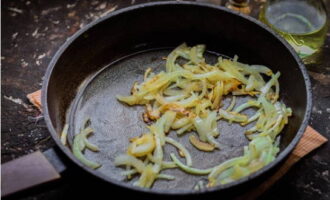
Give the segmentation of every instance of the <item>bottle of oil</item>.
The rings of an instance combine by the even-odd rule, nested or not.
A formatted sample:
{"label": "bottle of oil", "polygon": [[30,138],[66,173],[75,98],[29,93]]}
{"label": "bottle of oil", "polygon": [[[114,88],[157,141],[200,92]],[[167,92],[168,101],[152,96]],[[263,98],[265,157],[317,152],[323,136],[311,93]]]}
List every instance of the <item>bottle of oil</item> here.
{"label": "bottle of oil", "polygon": [[313,60],[319,52],[325,40],[328,27],[326,12],[325,7],[322,0],[268,0],[264,6],[260,13],[260,20],[268,25],[288,41],[305,63],[313,62]]}
{"label": "bottle of oil", "polygon": [[228,8],[232,10],[234,10],[242,13],[248,15],[251,13],[251,8],[249,4],[250,4],[249,0],[228,0],[228,2],[224,5]]}

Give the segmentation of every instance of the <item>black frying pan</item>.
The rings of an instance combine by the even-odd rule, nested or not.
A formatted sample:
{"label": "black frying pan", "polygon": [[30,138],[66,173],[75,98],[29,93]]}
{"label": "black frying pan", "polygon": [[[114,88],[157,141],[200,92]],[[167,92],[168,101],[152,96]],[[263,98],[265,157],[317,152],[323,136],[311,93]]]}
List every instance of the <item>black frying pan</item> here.
{"label": "black frying pan", "polygon": [[[253,18],[242,15],[218,6],[187,2],[156,2],[131,7],[114,12],[104,18],[100,19],[85,27],[74,35],[61,47],[52,60],[47,70],[42,90],[43,94],[42,101],[46,123],[53,138],[62,151],[75,163],[93,175],[112,184],[132,190],[156,194],[174,194],[178,195],[202,193],[234,191],[238,188],[245,187],[258,180],[264,178],[288,155],[299,140],[305,130],[311,110],[311,92],[310,83],[305,68],[299,58],[287,43],[264,25]],[[211,62],[220,54],[225,56],[232,57],[237,54],[241,62],[266,65],[274,71],[280,71],[281,100],[292,109],[294,114],[281,134],[281,151],[276,160],[257,172],[236,182],[197,192],[192,189],[194,184],[203,177],[187,175],[176,168],[167,172],[177,177],[175,181],[157,181],[151,190],[133,187],[131,182],[125,182],[119,174],[122,169],[113,166],[114,157],[124,152],[128,144],[128,138],[139,135],[147,129],[141,118],[143,107],[129,107],[120,103],[116,100],[115,95],[120,94],[127,95],[133,83],[142,79],[145,69],[152,67],[155,71],[163,69],[165,60],[161,59],[182,42],[186,42],[190,45],[201,44],[206,44],[208,52],[206,56]],[[243,146],[248,143],[243,134],[244,128],[237,125],[229,125],[220,122],[219,127],[222,134],[219,139],[223,150],[211,153],[201,153],[190,146],[187,137],[176,138],[173,132],[171,136],[182,142],[191,152],[196,165],[200,168],[211,167],[231,157],[241,155]],[[86,118],[90,118],[95,134],[89,139],[101,148],[101,152],[95,153],[86,151],[87,158],[102,164],[101,168],[94,170],[84,166],[74,157],[69,148],[61,144],[59,135],[65,123],[69,123],[69,144],[72,144],[74,134],[78,132]],[[246,96],[238,100],[246,102]],[[171,147],[164,150],[170,153]]]}

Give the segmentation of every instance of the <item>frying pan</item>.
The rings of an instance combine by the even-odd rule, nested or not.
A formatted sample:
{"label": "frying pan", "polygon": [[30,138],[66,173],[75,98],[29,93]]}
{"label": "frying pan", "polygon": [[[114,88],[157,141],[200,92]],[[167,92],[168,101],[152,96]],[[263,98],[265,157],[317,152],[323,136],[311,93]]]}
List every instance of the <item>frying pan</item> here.
{"label": "frying pan", "polygon": [[[309,79],[304,66],[293,50],[285,41],[264,25],[251,17],[245,16],[222,7],[206,4],[191,2],[155,2],[134,6],[116,11],[101,19],[97,20],[79,31],[66,41],[53,58],[48,67],[42,89],[42,101],[45,119],[52,137],[61,151],[74,163],[94,176],[109,183],[129,190],[152,194],[173,195],[208,194],[213,192],[224,193],[248,187],[256,182],[266,178],[286,157],[297,143],[304,132],[311,112],[311,91]],[[156,71],[163,69],[165,61],[161,58],[167,55],[175,47],[184,42],[189,45],[206,44],[208,51],[206,55],[208,61],[213,63],[217,56],[221,55],[227,57],[239,56],[239,61],[251,64],[261,64],[269,67],[274,71],[280,71],[281,101],[293,109],[293,116],[281,134],[280,152],[275,161],[253,174],[235,182],[199,191],[192,190],[194,183],[204,178],[188,175],[176,169],[167,172],[176,176],[176,181],[156,181],[152,189],[137,188],[122,178],[119,174],[122,169],[113,166],[114,157],[124,152],[128,144],[128,138],[139,135],[147,129],[141,118],[143,107],[129,107],[118,102],[114,96],[118,94],[128,95],[132,84],[136,81],[141,81],[145,70],[150,66]],[[220,122],[218,126],[221,132],[219,141],[222,146],[222,150],[211,153],[202,153],[195,150],[188,142],[185,136],[177,138],[173,132],[169,134],[185,145],[192,153],[194,164],[200,168],[211,167],[231,157],[241,155],[243,146],[248,143],[243,134],[244,128],[234,124],[230,125]],[[96,132],[89,140],[99,146],[100,153],[85,151],[86,158],[103,164],[101,168],[93,170],[85,166],[75,158],[68,147],[61,144],[59,137],[65,123],[69,123],[68,143],[72,144],[73,137],[83,125],[85,118],[91,119],[91,126]],[[24,186],[10,190],[7,194],[56,178],[56,170],[48,165],[49,169],[44,172],[43,179],[31,183],[27,180]],[[11,169],[10,177],[4,173],[8,180],[14,180],[19,169]],[[25,163],[15,161],[23,166],[37,162],[26,158]],[[33,169],[25,170],[24,174],[33,173]],[[238,103],[246,101],[247,97],[241,97]],[[165,152],[174,151],[170,147],[166,147]],[[40,161],[41,154],[39,154],[33,158]],[[3,189],[9,188],[10,182],[3,187]],[[48,177],[49,171],[53,173],[53,177]]]}

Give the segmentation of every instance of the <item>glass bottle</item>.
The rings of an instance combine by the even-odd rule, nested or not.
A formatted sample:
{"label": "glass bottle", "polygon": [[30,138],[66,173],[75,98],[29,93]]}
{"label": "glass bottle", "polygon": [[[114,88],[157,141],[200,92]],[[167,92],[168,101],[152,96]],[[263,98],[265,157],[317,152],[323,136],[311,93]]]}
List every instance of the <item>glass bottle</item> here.
{"label": "glass bottle", "polygon": [[262,9],[259,16],[260,20],[268,25],[286,39],[291,46],[295,49],[299,56],[303,59],[305,63],[309,63],[313,62],[313,58],[316,58],[325,40],[328,27],[327,19],[327,15],[324,3],[320,0],[268,0]]}
{"label": "glass bottle", "polygon": [[250,4],[249,0],[228,0],[228,2],[224,5],[228,8],[242,13],[245,14],[249,15],[251,13],[251,9],[249,4]]}

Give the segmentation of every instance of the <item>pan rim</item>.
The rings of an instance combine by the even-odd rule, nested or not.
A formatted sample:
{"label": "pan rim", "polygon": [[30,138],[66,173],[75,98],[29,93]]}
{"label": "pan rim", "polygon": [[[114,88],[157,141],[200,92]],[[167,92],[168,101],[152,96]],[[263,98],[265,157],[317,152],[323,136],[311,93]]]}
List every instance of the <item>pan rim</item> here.
{"label": "pan rim", "polygon": [[[76,164],[93,175],[111,184],[121,187],[139,192],[162,195],[178,195],[201,194],[209,193],[227,189],[243,184],[264,174],[277,165],[286,158],[296,145],[302,136],[307,127],[311,112],[312,104],[311,83],[306,69],[303,63],[292,47],[281,37],[264,24],[256,19],[220,6],[198,2],[189,2],[165,1],[163,2],[153,2],[136,5],[120,9],[108,14],[107,16],[97,19],[84,27],[71,36],[62,44],[53,57],[48,66],[45,75],[42,88],[42,102],[46,124],[49,131],[56,144],[64,153],[67,156]],[[246,177],[228,184],[216,186],[202,191],[186,190],[177,190],[173,191],[169,190],[163,190],[139,188],[118,180],[105,176],[101,173],[85,166],[77,159],[73,155],[69,149],[61,144],[57,132],[54,127],[51,120],[48,109],[47,97],[50,78],[59,58],[71,44],[88,30],[100,23],[112,17],[136,10],[142,9],[146,7],[163,6],[168,6],[170,5],[176,6],[178,5],[189,6],[204,7],[217,10],[241,17],[242,19],[256,24],[272,35],[286,47],[295,60],[304,79],[306,90],[306,104],[305,113],[301,124],[296,134],[288,146],[278,155],[274,161],[256,172]]]}

